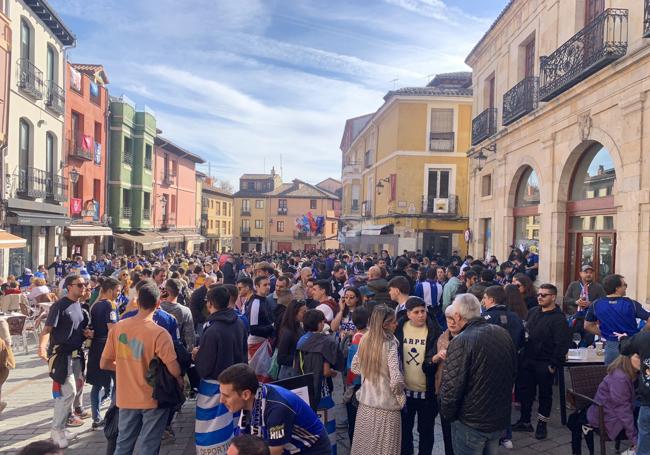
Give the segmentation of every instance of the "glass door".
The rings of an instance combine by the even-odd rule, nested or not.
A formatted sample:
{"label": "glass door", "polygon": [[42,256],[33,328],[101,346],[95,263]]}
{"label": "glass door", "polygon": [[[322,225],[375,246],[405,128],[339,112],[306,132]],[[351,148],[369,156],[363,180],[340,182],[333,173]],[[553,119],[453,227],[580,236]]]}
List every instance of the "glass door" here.
{"label": "glass door", "polygon": [[615,271],[615,233],[576,233],[571,235],[572,239],[570,239],[571,253],[570,261],[572,271],[570,280],[579,280],[579,273],[583,265],[590,265],[594,268],[595,278],[599,283],[607,275]]}

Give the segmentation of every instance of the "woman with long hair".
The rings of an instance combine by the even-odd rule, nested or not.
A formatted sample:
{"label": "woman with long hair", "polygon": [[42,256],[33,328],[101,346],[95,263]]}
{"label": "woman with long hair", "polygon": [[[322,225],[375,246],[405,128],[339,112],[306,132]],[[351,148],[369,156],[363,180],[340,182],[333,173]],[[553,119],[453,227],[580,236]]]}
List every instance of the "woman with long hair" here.
{"label": "woman with long hair", "polygon": [[301,300],[292,300],[286,308],[279,326],[277,344],[277,361],[280,368],[278,376],[278,379],[284,379],[299,375],[294,368],[294,359],[297,341],[305,334],[302,325],[303,317],[307,309],[305,301]]}
{"label": "woman with long hair", "polygon": [[517,287],[528,309],[529,310],[537,306],[538,304],[536,295],[537,291],[532,281],[529,276],[523,273],[517,273],[513,278],[512,284]]}
{"label": "woman with long hair", "polygon": [[340,339],[342,339],[349,335],[350,336],[357,330],[352,320],[352,314],[363,302],[360,291],[355,287],[348,287],[345,291],[340,300],[340,310],[336,315],[332,321],[331,326],[332,331],[339,332]]}
{"label": "woman with long hair", "polygon": [[361,374],[363,380],[362,385],[357,395],[359,406],[355,423],[355,432],[350,455],[385,454],[395,454],[400,452],[401,444],[401,411],[406,401],[404,389],[404,379],[400,369],[400,362],[398,352],[398,342],[394,335],[397,323],[394,311],[384,305],[377,305],[372,313],[368,330],[361,340],[358,351],[352,361],[351,369],[354,374]]}
{"label": "woman with long hair", "polygon": [[518,286],[511,284],[507,284],[504,289],[506,294],[506,308],[510,311],[514,312],[523,321],[525,321],[528,313],[528,308],[519,290]]}

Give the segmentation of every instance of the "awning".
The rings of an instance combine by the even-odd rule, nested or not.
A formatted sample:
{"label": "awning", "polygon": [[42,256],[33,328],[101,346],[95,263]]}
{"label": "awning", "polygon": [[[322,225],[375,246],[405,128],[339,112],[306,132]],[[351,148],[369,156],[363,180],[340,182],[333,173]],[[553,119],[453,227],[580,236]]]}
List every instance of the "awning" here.
{"label": "awning", "polygon": [[26,245],[26,240],[22,238],[0,229],[0,248],[4,249],[13,248],[24,248]]}
{"label": "awning", "polygon": [[204,237],[197,233],[193,232],[186,232],[184,233],[183,233],[185,241],[192,241],[196,243],[202,243],[206,241],[205,237]]}
{"label": "awning", "polygon": [[158,235],[166,241],[170,243],[178,243],[186,241],[182,232],[172,231],[161,231],[163,232],[158,231],[157,234]]}
{"label": "awning", "polygon": [[144,251],[162,248],[168,246],[168,242],[164,239],[159,236],[155,233],[151,232],[145,233],[116,233],[112,235],[115,237],[124,240],[137,243],[141,245]]}
{"label": "awning", "polygon": [[362,229],[361,235],[366,235],[373,236],[380,235],[393,234],[393,224],[388,224],[386,225],[369,225]]}
{"label": "awning", "polygon": [[66,229],[69,233],[69,237],[77,237],[100,236],[111,236],[113,233],[111,228],[106,226],[92,225],[90,224],[76,225],[72,224],[74,225],[67,226]]}
{"label": "awning", "polygon": [[11,209],[10,209],[6,220],[8,224],[35,226],[66,226],[70,224],[70,220],[67,216],[59,214],[40,212],[35,212]]}
{"label": "awning", "polygon": [[355,229],[348,229],[344,234],[345,237],[355,237],[361,235],[361,230]]}

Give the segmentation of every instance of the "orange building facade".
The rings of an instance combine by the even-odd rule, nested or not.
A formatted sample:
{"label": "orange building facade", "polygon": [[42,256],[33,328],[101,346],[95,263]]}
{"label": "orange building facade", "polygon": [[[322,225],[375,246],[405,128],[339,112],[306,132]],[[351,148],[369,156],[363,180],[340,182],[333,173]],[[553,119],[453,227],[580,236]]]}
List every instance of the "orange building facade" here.
{"label": "orange building facade", "polygon": [[105,86],[109,81],[102,65],[73,64],[66,63],[66,74],[65,140],[63,154],[65,158],[64,174],[69,180],[69,194],[68,211],[71,221],[71,225],[66,227],[62,249],[62,256],[80,255],[86,259],[104,250],[103,244],[106,237],[112,235],[106,214],[107,125],[108,105],[108,92]]}

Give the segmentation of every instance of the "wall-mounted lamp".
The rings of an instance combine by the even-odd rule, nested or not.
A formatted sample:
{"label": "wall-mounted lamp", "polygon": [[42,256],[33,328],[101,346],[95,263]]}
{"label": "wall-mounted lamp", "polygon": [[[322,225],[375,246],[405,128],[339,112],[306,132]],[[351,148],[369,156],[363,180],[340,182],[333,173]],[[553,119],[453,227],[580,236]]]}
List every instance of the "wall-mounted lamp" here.
{"label": "wall-mounted lamp", "polygon": [[381,179],[377,182],[376,187],[378,196],[379,195],[381,195],[381,191],[384,187],[384,185],[382,182],[390,183],[390,177],[386,177],[386,178]]}
{"label": "wall-mounted lamp", "polygon": [[78,182],[80,174],[75,167],[73,169],[70,173],[69,177],[72,184],[76,184]]}
{"label": "wall-mounted lamp", "polygon": [[478,162],[478,169],[480,172],[483,168],[483,165],[487,158],[485,154],[483,153],[483,149],[480,149],[478,153],[474,157]]}

